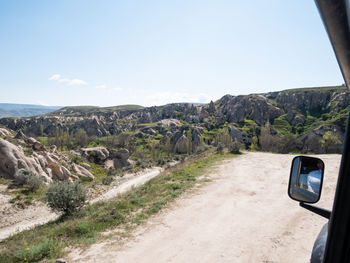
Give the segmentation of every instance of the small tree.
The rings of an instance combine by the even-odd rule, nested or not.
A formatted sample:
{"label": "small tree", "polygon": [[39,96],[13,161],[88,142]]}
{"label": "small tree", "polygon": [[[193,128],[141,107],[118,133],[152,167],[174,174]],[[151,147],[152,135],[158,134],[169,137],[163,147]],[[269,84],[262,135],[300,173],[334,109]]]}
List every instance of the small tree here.
{"label": "small tree", "polygon": [[217,145],[216,149],[219,154],[221,154],[223,151],[225,147],[225,146],[222,142],[218,142]]}
{"label": "small tree", "polygon": [[58,182],[50,186],[46,193],[47,200],[48,204],[53,210],[57,211],[62,212],[66,215],[69,215],[81,209],[85,203],[86,199],[86,190],[82,185],[78,183],[64,182]]}
{"label": "small tree", "polygon": [[121,147],[127,148],[132,137],[132,134],[128,132],[124,132],[124,133],[119,134],[118,139],[118,145]]}
{"label": "small tree", "polygon": [[288,133],[282,137],[279,143],[279,152],[282,153],[298,152],[301,148],[301,144],[300,140],[297,139],[296,136],[290,133]]}
{"label": "small tree", "polygon": [[259,139],[260,143],[260,146],[262,151],[273,152],[277,152],[279,147],[280,142],[280,138],[271,134],[271,129],[270,124],[271,123],[267,122],[264,127],[261,128],[261,134]]}
{"label": "small tree", "polygon": [[187,133],[186,131],[187,143],[187,154],[192,154],[193,150],[192,135],[192,130],[190,129],[188,129]]}
{"label": "small tree", "polygon": [[306,152],[320,153],[324,152],[323,151],[322,147],[323,148],[320,137],[318,136],[312,136],[307,142],[306,148]]}
{"label": "small tree", "polygon": [[159,149],[160,147],[158,142],[154,140],[151,140],[149,144],[150,150],[151,150],[152,160],[155,162],[157,162],[160,158],[161,153]]}
{"label": "small tree", "polygon": [[257,135],[256,137],[255,135],[252,139],[251,146],[250,145],[251,150],[255,151],[259,150],[258,139]]}
{"label": "small tree", "polygon": [[214,141],[214,145],[218,145],[219,141],[220,142],[224,144],[227,148],[232,141],[232,139],[227,129],[220,129],[216,134]]}
{"label": "small tree", "polygon": [[75,140],[76,142],[79,146],[84,147],[88,144],[88,138],[87,134],[85,130],[80,128],[81,129],[78,129],[75,135]]}
{"label": "small tree", "polygon": [[172,155],[173,153],[173,145],[171,143],[171,139],[169,135],[167,138],[166,136],[166,140],[164,145],[163,146],[163,151],[165,151],[167,153],[168,157]]}
{"label": "small tree", "polygon": [[338,151],[341,151],[339,150],[341,147],[341,143],[337,136],[335,136],[330,130],[323,135],[323,140],[322,138],[321,143],[327,154],[328,153],[334,153]]}

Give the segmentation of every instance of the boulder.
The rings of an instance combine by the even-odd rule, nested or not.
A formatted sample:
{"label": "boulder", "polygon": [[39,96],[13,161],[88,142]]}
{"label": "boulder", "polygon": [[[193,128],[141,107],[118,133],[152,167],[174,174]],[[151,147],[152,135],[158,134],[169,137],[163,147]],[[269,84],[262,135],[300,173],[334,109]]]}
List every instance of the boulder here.
{"label": "boulder", "polygon": [[294,114],[290,109],[287,113],[286,118],[289,123],[291,123],[294,117]]}
{"label": "boulder", "polygon": [[50,169],[50,173],[53,179],[64,180],[70,179],[68,178],[71,177],[71,174],[68,169],[62,169],[63,166],[58,163],[58,160],[56,160],[57,156],[50,154],[47,152],[41,152],[40,154],[44,157],[47,163],[46,170]]}
{"label": "boulder", "polygon": [[291,124],[295,126],[299,124],[303,125],[305,122],[305,117],[303,115],[299,114],[298,115],[297,114],[291,122]]}
{"label": "boulder", "polygon": [[87,163],[83,163],[79,165],[85,168],[85,169],[90,170],[91,168],[91,166]]}
{"label": "boulder", "polygon": [[38,163],[40,164],[43,169],[45,169],[47,167],[48,163],[45,157],[36,153],[35,151],[33,154],[33,156],[37,162]]}
{"label": "boulder", "polygon": [[266,100],[266,98],[258,96],[255,96],[250,99],[251,103],[252,109],[251,113],[249,114],[250,118],[251,119],[255,121],[258,125],[264,125],[271,119],[273,119],[283,114],[284,114],[283,110],[272,105]]}
{"label": "boulder", "polygon": [[176,153],[187,153],[187,142],[188,140],[186,136],[184,135],[182,135],[177,141],[175,145],[174,149]]}
{"label": "boulder", "polygon": [[110,150],[109,158],[113,159],[116,158],[126,160],[129,158],[129,154],[130,155],[128,150],[126,149],[121,149],[119,150]]}
{"label": "boulder", "polygon": [[175,145],[178,141],[184,134],[184,131],[182,130],[178,130],[173,134],[172,135],[170,140],[171,144]]}
{"label": "boulder", "polygon": [[51,148],[51,152],[54,153],[58,153],[57,148],[57,146],[56,145],[52,145]]}
{"label": "boulder", "polygon": [[109,158],[113,160],[113,167],[116,168],[120,168],[125,167],[131,165],[130,161],[128,160],[129,156],[129,151],[126,149],[122,149],[120,150],[110,150],[110,153]]}
{"label": "boulder", "polygon": [[211,115],[212,114],[216,112],[216,108],[214,102],[211,100],[208,107],[208,111]]}
{"label": "boulder", "polygon": [[4,128],[0,128],[0,136],[5,137],[6,136],[10,136],[11,134],[11,132]]}
{"label": "boulder", "polygon": [[8,177],[13,179],[15,175],[19,169],[27,169],[32,171],[39,176],[43,178],[44,181],[48,183],[52,181],[43,170],[40,164],[36,162],[34,158],[26,157],[21,149],[6,140],[0,139],[0,172],[4,173]]}
{"label": "boulder", "polygon": [[53,161],[49,161],[48,164],[48,168],[50,168],[52,172],[54,179],[57,179],[62,181],[68,179],[68,178],[64,176],[68,173],[64,173],[64,172],[61,168],[61,166],[57,163]]}
{"label": "boulder", "polygon": [[209,115],[208,111],[204,108],[202,108],[199,115],[199,121],[203,122],[204,121],[209,117]]}
{"label": "boulder", "polygon": [[201,140],[201,136],[202,128],[200,127],[194,127],[192,130],[192,141],[194,146],[198,146],[199,145]]}
{"label": "boulder", "polygon": [[154,129],[150,128],[146,128],[142,129],[142,132],[150,135],[157,135],[156,131]]}
{"label": "boulder", "polygon": [[32,137],[27,137],[26,141],[27,143],[32,145],[36,142],[38,141],[34,138]]}
{"label": "boulder", "polygon": [[229,125],[228,130],[230,135],[232,139],[233,140],[237,140],[239,142],[243,142],[243,135],[241,131],[234,127],[230,127]]}
{"label": "boulder", "polygon": [[320,154],[325,152],[321,144],[322,136],[318,134],[317,135],[315,131],[311,131],[306,134],[302,136],[299,138],[303,145],[302,146],[302,150],[300,150],[304,153],[311,153],[309,152]]}
{"label": "boulder", "polygon": [[109,157],[109,152],[106,148],[102,147],[95,147],[91,148],[83,148],[81,149],[82,153],[82,156],[86,158],[90,161],[99,164],[103,164],[105,160]]}
{"label": "boulder", "polygon": [[39,143],[38,141],[33,144],[33,149],[37,151],[46,151],[46,149],[44,145],[40,142]]}
{"label": "boulder", "polygon": [[21,131],[23,130],[19,130],[15,137],[17,139],[21,139],[26,140],[27,138],[27,136]]}
{"label": "boulder", "polygon": [[[342,131],[341,132],[341,128],[335,125],[331,126],[324,125],[309,132],[308,133],[301,136],[299,138],[303,144],[302,148],[302,152],[305,153],[311,152],[317,154],[321,154],[326,153],[325,149],[322,147],[321,140],[323,139],[323,135],[327,132],[331,131],[341,142],[344,140],[344,135]],[[342,149],[342,144],[334,145],[333,149],[329,149],[329,153],[341,153]]]}
{"label": "boulder", "polygon": [[38,151],[46,151],[46,149],[44,145],[42,143],[31,137],[30,137],[26,139],[26,142],[32,146],[33,150]]}
{"label": "boulder", "polygon": [[169,127],[176,127],[182,124],[181,123],[179,120],[175,119],[164,119],[160,121],[159,120],[159,124],[162,126]]}
{"label": "boulder", "polygon": [[191,123],[198,124],[200,121],[199,116],[195,115],[189,115],[186,119],[186,121]]}
{"label": "boulder", "polygon": [[80,178],[84,178],[85,180],[92,181],[94,180],[94,177],[92,173],[82,166],[81,165],[73,164],[73,168],[76,173],[76,175]]}

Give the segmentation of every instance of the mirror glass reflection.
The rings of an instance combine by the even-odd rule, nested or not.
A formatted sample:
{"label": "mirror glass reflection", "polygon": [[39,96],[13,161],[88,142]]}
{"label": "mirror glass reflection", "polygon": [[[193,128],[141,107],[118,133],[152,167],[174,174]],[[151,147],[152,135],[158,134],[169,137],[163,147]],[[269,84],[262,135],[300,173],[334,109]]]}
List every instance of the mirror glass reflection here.
{"label": "mirror glass reflection", "polygon": [[303,156],[298,156],[293,159],[290,179],[289,186],[289,196],[294,199],[303,202],[310,203],[314,203],[318,201],[320,197],[324,171],[324,164],[322,160],[318,158]]}

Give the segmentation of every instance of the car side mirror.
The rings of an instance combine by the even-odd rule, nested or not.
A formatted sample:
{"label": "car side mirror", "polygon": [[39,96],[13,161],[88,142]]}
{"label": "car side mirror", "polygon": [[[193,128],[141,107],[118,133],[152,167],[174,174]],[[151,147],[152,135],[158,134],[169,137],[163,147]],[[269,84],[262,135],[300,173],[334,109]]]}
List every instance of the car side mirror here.
{"label": "car side mirror", "polygon": [[293,159],[289,181],[288,194],[291,199],[298,201],[308,203],[315,203],[319,201],[321,194],[322,185],[323,181],[324,169],[324,163],[321,159],[313,157],[302,156],[298,156]]}

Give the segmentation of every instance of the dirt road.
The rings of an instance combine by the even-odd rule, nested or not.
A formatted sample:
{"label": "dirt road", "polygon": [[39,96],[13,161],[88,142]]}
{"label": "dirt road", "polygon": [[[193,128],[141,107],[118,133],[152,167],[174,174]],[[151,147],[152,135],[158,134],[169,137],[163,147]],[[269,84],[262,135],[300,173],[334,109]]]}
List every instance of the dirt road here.
{"label": "dirt road", "polygon": [[[287,187],[292,155],[286,155],[259,153],[248,153],[222,164],[208,176],[215,180],[200,188],[196,193],[189,194],[174,204],[170,209],[151,219],[147,225],[139,228],[132,238],[123,243],[113,239],[96,244],[83,251],[75,250],[68,257],[68,262],[202,262],[278,262],[289,263],[308,262],[314,241],[326,220],[298,206],[297,202],[290,200],[287,195]],[[321,155],[326,167],[326,173],[320,206],[331,209],[332,200],[334,195],[335,184],[340,162],[340,155]]]}

